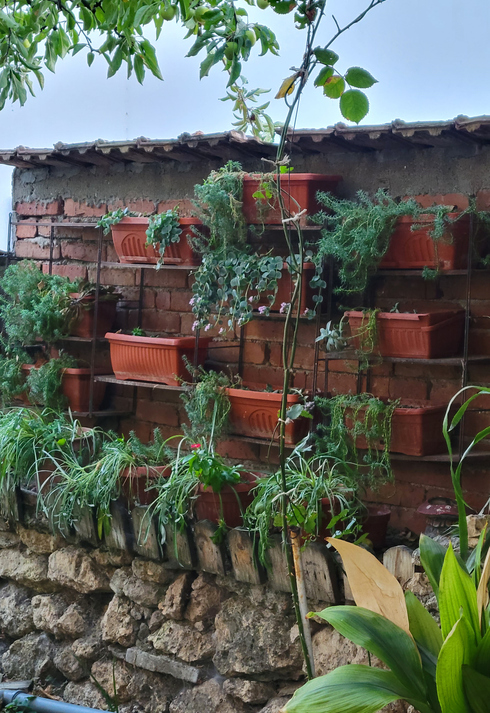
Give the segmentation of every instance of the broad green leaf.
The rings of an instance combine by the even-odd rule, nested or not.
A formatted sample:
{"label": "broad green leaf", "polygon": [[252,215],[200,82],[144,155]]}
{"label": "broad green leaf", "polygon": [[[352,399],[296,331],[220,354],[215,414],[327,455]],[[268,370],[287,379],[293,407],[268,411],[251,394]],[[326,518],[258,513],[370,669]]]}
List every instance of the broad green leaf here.
{"label": "broad green leaf", "polygon": [[140,84],[143,84],[145,73],[144,65],[143,60],[141,56],[137,54],[134,57],[134,69],[137,79]]}
{"label": "broad green leaf", "polygon": [[297,74],[296,74],[284,79],[274,99],[280,99],[285,97],[293,92],[296,79],[297,79]]}
{"label": "broad green leaf", "polygon": [[329,78],[324,85],[324,92],[326,96],[332,99],[336,99],[342,96],[345,89],[345,82],[343,78],[338,75],[334,75]]}
{"label": "broad green leaf", "polygon": [[[392,672],[378,669],[374,667],[353,664],[340,667],[326,675],[313,679],[297,690],[292,698],[286,705],[284,709],[285,713],[376,713],[386,705],[401,698],[409,701],[410,693],[401,684]],[[432,709],[428,708],[424,702],[419,702],[414,699],[410,698],[410,702],[422,713],[433,713]]]}
{"label": "broad green leaf", "polygon": [[443,642],[442,635],[439,627],[434,619],[412,592],[406,590],[405,595],[411,633],[417,644],[430,654],[436,660]]}
{"label": "broad green leaf", "polygon": [[462,668],[463,664],[471,664],[475,655],[476,649],[473,632],[464,615],[456,622],[443,644],[439,656],[436,674],[437,691],[442,713],[470,713],[464,693]]}
{"label": "broad green leaf", "polygon": [[351,89],[343,93],[340,99],[340,109],[342,114],[347,120],[359,123],[367,114],[369,110],[369,102],[365,94],[359,90],[355,89]]}
{"label": "broad green leaf", "polygon": [[476,657],[474,663],[474,668],[478,671],[483,674],[490,673],[490,630],[489,628],[478,645]]}
{"label": "broad green leaf", "polygon": [[422,534],[420,538],[420,555],[421,563],[433,589],[437,598],[439,591],[439,586],[440,578],[446,552],[446,548],[431,538]]}
{"label": "broad green leaf", "polygon": [[438,601],[440,612],[442,636],[446,638],[460,618],[462,612],[475,637],[475,647],[480,639],[480,629],[478,613],[476,591],[470,576],[462,569],[455,556],[452,546],[449,545],[444,561],[440,579],[439,597]]}
{"label": "broad green leaf", "polygon": [[[477,602],[479,621],[481,625],[483,611],[486,609],[489,601],[488,584],[490,577],[490,549],[489,549],[486,556],[477,591]],[[481,537],[480,535],[478,546],[481,548],[485,537],[486,525]]]}
{"label": "broad green leaf", "polygon": [[345,79],[349,85],[358,88],[369,88],[374,85],[377,81],[370,73],[363,69],[359,67],[353,67],[348,69],[345,75]]}
{"label": "broad green leaf", "polygon": [[328,79],[332,76],[334,71],[332,67],[323,67],[320,71],[314,82],[315,86],[323,86]]}
{"label": "broad green leaf", "polygon": [[412,637],[391,621],[383,616],[363,608],[345,605],[330,607],[316,614],[321,618],[330,623],[334,628],[351,641],[364,648],[384,662],[392,671],[403,686],[410,690],[415,697],[425,700],[427,695],[424,680],[420,655]]}
{"label": "broad green leaf", "polygon": [[364,549],[341,539],[327,538],[327,542],[341,554],[343,564],[351,589],[356,604],[385,617],[398,626],[410,635],[408,616],[403,591],[398,581],[382,564],[376,557]]}
{"label": "broad green leaf", "polygon": [[488,713],[490,704],[490,678],[476,671],[464,663],[462,667],[463,681],[463,687],[473,713]]}
{"label": "broad green leaf", "polygon": [[203,61],[200,66],[200,79],[208,75],[210,69],[215,63],[215,53],[209,52]]}
{"label": "broad green leaf", "polygon": [[93,52],[89,52],[87,55],[87,63],[89,67],[91,66],[94,60],[95,56]]}
{"label": "broad green leaf", "polygon": [[338,61],[339,57],[333,50],[316,47],[313,52],[317,60],[322,64],[330,66],[334,65]]}

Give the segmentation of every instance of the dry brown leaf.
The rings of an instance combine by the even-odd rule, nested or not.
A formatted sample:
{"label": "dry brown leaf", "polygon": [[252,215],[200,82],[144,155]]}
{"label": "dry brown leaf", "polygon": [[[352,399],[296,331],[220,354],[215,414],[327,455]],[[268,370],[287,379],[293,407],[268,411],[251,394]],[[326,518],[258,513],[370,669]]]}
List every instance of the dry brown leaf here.
{"label": "dry brown leaf", "polygon": [[354,600],[357,605],[382,615],[400,627],[410,635],[408,616],[403,591],[398,581],[382,564],[377,558],[366,550],[356,545],[339,539],[327,538],[328,542],[338,551],[341,556]]}
{"label": "dry brown leaf", "polygon": [[481,624],[482,614],[489,601],[488,586],[488,582],[490,578],[490,549],[489,549],[486,556],[477,592],[477,604],[480,624]]}
{"label": "dry brown leaf", "polygon": [[294,86],[298,75],[296,74],[285,79],[282,83],[278,92],[275,97],[275,99],[280,99],[290,94],[294,91]]}

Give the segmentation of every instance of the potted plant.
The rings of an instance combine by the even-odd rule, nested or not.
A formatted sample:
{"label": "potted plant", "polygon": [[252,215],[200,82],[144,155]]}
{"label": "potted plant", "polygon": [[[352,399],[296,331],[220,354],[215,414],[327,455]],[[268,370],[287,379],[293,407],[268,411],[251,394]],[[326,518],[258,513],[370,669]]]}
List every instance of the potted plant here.
{"label": "potted plant", "polygon": [[[305,456],[299,448],[286,459],[287,508],[286,513],[288,527],[300,529],[303,540],[321,539],[342,529],[345,536],[354,535],[361,529],[356,518],[360,505],[356,497],[356,482],[349,474],[337,467],[336,460],[323,455]],[[281,527],[281,496],[283,492],[280,473],[276,472],[257,480],[254,498],[246,513],[246,522],[248,527],[258,534],[259,544],[258,550],[260,562],[268,567],[267,549],[269,544],[271,528]]]}
{"label": "potted plant", "polygon": [[[89,284],[82,284],[79,288],[77,292],[70,293],[71,301],[70,307],[72,314],[70,325],[70,335],[86,339],[91,339],[94,335],[95,297],[95,287]],[[99,297],[97,319],[97,330],[95,336],[98,338],[104,337],[105,333],[111,330],[115,320],[117,304],[120,295],[114,293],[113,288],[106,288],[101,286],[99,289]]]}
{"label": "potted plant", "polygon": [[[105,335],[110,344],[110,352],[112,368],[117,379],[124,380],[150,381],[172,385],[179,385],[186,377],[186,361],[193,362],[195,347],[195,337],[169,337],[149,336],[137,327],[132,334],[113,333],[109,332]],[[198,364],[202,364],[205,359],[210,338],[203,337],[199,339],[198,352]]]}
{"label": "potted plant", "polygon": [[130,465],[126,465],[120,476],[121,491],[126,505],[130,510],[135,504],[144,506],[149,505],[156,499],[157,493],[154,484],[161,478],[167,478],[170,474],[170,468],[169,464],[173,458],[173,454],[168,444],[169,440],[164,440],[159,428],[155,428],[153,434],[153,441],[147,444],[141,442],[132,430],[126,443],[134,458],[134,462]]}
{"label": "potted plant", "polygon": [[179,217],[177,207],[162,213],[147,217],[133,213],[127,209],[118,209],[102,217],[97,224],[107,235],[111,230],[115,249],[121,263],[131,263],[154,264],[158,267],[164,264],[184,264],[193,265],[197,264],[198,259],[191,247],[189,240],[193,234],[193,227],[200,224],[196,218]]}

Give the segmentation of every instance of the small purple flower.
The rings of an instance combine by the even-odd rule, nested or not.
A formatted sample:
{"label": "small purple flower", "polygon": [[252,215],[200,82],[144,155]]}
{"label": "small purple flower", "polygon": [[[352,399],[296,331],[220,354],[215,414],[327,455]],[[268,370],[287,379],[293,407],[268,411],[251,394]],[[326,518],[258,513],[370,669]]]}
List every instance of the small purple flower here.
{"label": "small purple flower", "polygon": [[223,327],[222,326],[219,330],[219,334],[225,333],[223,332],[225,331]]}
{"label": "small purple flower", "polygon": [[207,331],[212,328],[210,327],[213,326],[209,323],[205,326],[204,331]]}
{"label": "small purple flower", "polygon": [[282,304],[281,302],[281,306],[279,311],[280,313],[284,313],[288,307],[289,307],[290,303],[283,302]]}
{"label": "small purple flower", "polygon": [[304,316],[309,316],[310,311],[309,308],[306,308],[303,313]]}
{"label": "small purple flower", "polygon": [[253,303],[254,299],[255,299],[254,296],[250,296],[248,299],[249,303]]}
{"label": "small purple flower", "polygon": [[265,306],[259,306],[258,310],[259,314],[263,314],[267,311],[267,307]]}
{"label": "small purple flower", "polygon": [[193,306],[194,305],[196,300],[195,296],[193,296],[189,301],[189,305]]}
{"label": "small purple flower", "polygon": [[198,326],[198,322],[197,320],[195,321],[194,322],[192,326],[192,330],[195,331],[197,330],[199,325]]}

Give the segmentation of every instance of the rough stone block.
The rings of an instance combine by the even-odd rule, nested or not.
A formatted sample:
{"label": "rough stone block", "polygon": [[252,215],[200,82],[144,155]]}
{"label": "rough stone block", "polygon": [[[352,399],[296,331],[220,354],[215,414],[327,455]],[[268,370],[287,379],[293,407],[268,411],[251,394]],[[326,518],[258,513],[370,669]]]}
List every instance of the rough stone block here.
{"label": "rough stone block", "polygon": [[84,550],[73,546],[69,546],[50,555],[48,563],[48,578],[62,586],[68,587],[85,594],[92,592],[105,592],[110,591],[108,576],[89,556]]}
{"label": "rough stone block", "polygon": [[181,680],[193,683],[197,683],[199,676],[199,669],[189,665],[179,662],[168,656],[162,655],[157,655],[145,652],[133,646],[126,651],[126,662],[140,668],[155,672],[169,675]]}

